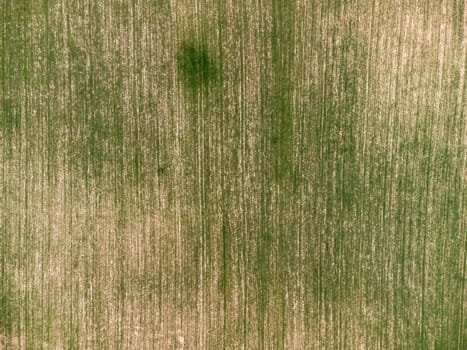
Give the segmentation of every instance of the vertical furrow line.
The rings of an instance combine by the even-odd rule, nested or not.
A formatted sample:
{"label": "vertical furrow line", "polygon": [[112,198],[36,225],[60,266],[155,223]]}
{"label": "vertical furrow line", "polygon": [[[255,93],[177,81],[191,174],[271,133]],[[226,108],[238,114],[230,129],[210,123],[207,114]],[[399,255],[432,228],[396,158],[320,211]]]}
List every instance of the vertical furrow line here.
{"label": "vertical furrow line", "polygon": [[[461,220],[459,220],[459,232],[466,232],[467,227],[466,208],[466,201],[467,197],[466,193],[467,175],[467,120],[466,122],[467,113],[465,109],[466,98],[465,67],[467,60],[467,1],[464,0],[463,13],[462,19],[463,23],[463,32],[462,49],[459,61],[460,80],[457,99],[457,104],[460,122],[459,129],[460,134],[459,141],[460,169],[461,190],[459,194],[459,213]],[[463,234],[464,237],[461,275],[462,279],[460,284],[459,307],[458,305],[460,323],[457,330],[458,334],[457,341],[457,345],[458,349],[465,347],[466,339],[464,338],[466,326],[465,314],[466,310],[466,284],[467,268],[467,235]]]}
{"label": "vertical furrow line", "polygon": [[228,171],[228,164],[226,160],[227,144],[226,145],[227,137],[226,133],[228,120],[225,115],[224,106],[224,55],[223,42],[224,38],[223,27],[226,21],[223,9],[222,2],[218,0],[216,4],[218,16],[217,23],[217,45],[219,61],[219,74],[217,82],[218,90],[217,100],[219,104],[220,125],[218,129],[220,133],[220,153],[219,157],[220,169],[220,187],[222,192],[220,196],[221,223],[222,261],[219,265],[223,267],[220,273],[220,285],[222,289],[222,310],[220,310],[222,315],[222,339],[221,348],[225,350],[227,346],[227,331],[230,327],[229,318],[230,314],[229,309],[230,293],[228,294],[229,288],[231,287],[230,274],[230,243],[229,202],[230,182],[227,177]]}

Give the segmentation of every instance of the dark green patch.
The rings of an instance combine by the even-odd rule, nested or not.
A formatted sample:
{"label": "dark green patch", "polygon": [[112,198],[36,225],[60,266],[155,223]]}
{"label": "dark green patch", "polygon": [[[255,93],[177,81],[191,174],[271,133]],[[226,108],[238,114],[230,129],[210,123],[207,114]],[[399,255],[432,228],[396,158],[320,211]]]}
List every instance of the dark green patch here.
{"label": "dark green patch", "polygon": [[215,70],[211,59],[206,49],[206,48],[193,43],[183,42],[180,46],[177,53],[177,65],[180,79],[182,80],[186,88],[193,90],[197,90],[201,87],[205,87],[212,81],[215,76]]}
{"label": "dark green patch", "polygon": [[19,131],[20,127],[20,114],[17,107],[15,106],[13,101],[9,98],[5,98],[2,103],[3,117],[0,121],[2,128],[5,132],[7,137],[11,137]]}
{"label": "dark green patch", "polygon": [[159,176],[163,176],[166,170],[164,166],[159,166],[157,170],[157,175]]}
{"label": "dark green patch", "polygon": [[15,322],[18,318],[18,308],[17,301],[11,289],[11,286],[7,283],[2,283],[0,280],[1,285],[0,286],[0,334],[11,334],[15,326]]}

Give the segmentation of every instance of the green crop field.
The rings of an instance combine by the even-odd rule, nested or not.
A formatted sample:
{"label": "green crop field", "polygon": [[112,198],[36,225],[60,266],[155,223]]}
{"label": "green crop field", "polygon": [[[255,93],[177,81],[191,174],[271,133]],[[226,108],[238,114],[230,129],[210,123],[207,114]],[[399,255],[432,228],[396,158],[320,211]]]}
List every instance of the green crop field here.
{"label": "green crop field", "polygon": [[374,350],[378,349],[467,350],[467,0],[0,0],[0,349],[165,349],[182,350],[195,349]]}

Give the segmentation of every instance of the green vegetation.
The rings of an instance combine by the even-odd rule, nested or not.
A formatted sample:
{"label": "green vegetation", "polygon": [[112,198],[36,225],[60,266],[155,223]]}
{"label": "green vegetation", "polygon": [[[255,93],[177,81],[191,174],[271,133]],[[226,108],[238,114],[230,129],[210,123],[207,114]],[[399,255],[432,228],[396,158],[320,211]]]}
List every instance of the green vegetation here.
{"label": "green vegetation", "polygon": [[7,283],[3,282],[0,288],[0,334],[12,334],[15,329],[17,322],[19,318],[19,308],[18,301],[14,294],[11,286]]}
{"label": "green vegetation", "polygon": [[184,42],[181,43],[177,53],[177,66],[182,80],[188,89],[195,91],[201,87],[206,87],[215,77],[215,69],[212,60],[209,56],[206,48],[202,47],[193,43]]}
{"label": "green vegetation", "polygon": [[466,273],[467,259],[466,214],[466,96],[465,67],[467,26],[464,1],[410,1],[399,4],[389,1],[278,1],[263,2],[42,0],[0,2],[0,268],[0,333],[24,349],[51,348],[92,349],[466,349]]}

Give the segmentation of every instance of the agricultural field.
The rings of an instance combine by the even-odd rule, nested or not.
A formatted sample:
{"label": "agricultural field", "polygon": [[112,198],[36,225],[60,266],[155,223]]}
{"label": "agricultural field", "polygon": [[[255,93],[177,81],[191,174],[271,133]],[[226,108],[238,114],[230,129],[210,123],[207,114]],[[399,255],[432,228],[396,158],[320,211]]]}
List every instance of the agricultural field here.
{"label": "agricultural field", "polygon": [[207,349],[367,350],[399,349],[466,350],[467,342],[467,0],[214,0],[1,0],[0,13],[0,349]]}

